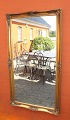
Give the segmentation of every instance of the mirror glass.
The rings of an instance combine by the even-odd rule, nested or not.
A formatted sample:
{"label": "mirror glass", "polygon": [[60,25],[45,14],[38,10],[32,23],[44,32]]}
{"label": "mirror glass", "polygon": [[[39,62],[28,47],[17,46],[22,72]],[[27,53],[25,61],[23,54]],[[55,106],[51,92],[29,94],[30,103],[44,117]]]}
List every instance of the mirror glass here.
{"label": "mirror glass", "polygon": [[52,11],[40,12],[31,12],[19,14],[13,14],[7,15],[8,30],[9,46],[9,63],[8,61],[10,74],[11,88],[11,104],[15,106],[19,106],[31,109],[32,110],[47,111],[51,113],[57,114],[59,111],[59,99],[57,99],[57,97],[59,98],[59,90],[58,92],[59,86],[58,82],[60,78],[60,32],[60,10],[50,10]]}

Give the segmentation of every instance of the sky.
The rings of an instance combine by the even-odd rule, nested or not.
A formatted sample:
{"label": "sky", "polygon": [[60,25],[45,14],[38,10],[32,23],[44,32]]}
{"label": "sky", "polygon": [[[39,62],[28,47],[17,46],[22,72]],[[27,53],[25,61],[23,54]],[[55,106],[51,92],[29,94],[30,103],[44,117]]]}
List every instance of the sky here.
{"label": "sky", "polygon": [[50,30],[55,31],[56,31],[56,16],[43,16],[45,17],[41,17],[50,25],[51,25],[51,26]]}

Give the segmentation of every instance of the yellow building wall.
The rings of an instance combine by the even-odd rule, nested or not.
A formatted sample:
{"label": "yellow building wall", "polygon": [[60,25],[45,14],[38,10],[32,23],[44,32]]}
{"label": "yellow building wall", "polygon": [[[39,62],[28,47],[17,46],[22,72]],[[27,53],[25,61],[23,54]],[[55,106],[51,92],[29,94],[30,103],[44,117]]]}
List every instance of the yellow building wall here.
{"label": "yellow building wall", "polygon": [[[17,47],[18,47],[17,50],[19,54],[23,52],[21,51],[24,50],[27,52],[29,52],[30,47],[32,40],[30,40],[30,28],[34,29],[33,30],[33,40],[37,35],[38,37],[38,31],[41,30],[46,30],[46,36],[48,36],[48,29],[41,28],[36,26],[32,26],[19,23],[20,24],[14,23],[12,23],[11,26],[11,36],[13,47],[13,55],[15,50],[14,51],[14,47],[15,43]],[[18,27],[19,25],[22,29],[22,42],[18,42]],[[16,43],[17,43],[18,44],[16,44]],[[22,49],[21,48],[22,46]],[[15,56],[14,55],[14,57],[15,57]]]}

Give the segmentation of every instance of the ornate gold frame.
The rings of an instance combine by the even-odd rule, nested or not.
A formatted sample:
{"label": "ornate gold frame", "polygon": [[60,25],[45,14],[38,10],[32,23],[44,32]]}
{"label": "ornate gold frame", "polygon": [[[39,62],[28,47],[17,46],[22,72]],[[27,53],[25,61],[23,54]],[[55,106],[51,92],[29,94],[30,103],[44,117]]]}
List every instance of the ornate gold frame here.
{"label": "ornate gold frame", "polygon": [[[8,36],[8,58],[9,56],[8,63],[9,70],[10,80],[10,101],[12,102],[10,102],[12,106],[15,106],[27,108],[34,111],[40,111],[47,112],[53,114],[58,115],[60,111],[60,88],[61,72],[61,10],[59,9],[55,10],[43,11],[37,12],[33,12],[35,11],[25,13],[13,14],[7,14],[6,17],[7,21],[6,19],[7,24]],[[42,107],[42,106],[35,105],[29,104],[25,104],[21,102],[15,101],[14,84],[13,70],[12,57],[13,59],[12,55],[13,57],[12,52],[12,47],[11,32],[11,19],[16,18],[26,17],[31,16],[46,16],[44,15],[52,16],[50,15],[55,15],[57,20],[55,21],[57,21],[56,26],[57,24],[57,40],[56,47],[57,45],[56,56],[56,75],[57,73],[56,78],[56,82],[57,80],[56,84],[55,99],[55,108]]]}

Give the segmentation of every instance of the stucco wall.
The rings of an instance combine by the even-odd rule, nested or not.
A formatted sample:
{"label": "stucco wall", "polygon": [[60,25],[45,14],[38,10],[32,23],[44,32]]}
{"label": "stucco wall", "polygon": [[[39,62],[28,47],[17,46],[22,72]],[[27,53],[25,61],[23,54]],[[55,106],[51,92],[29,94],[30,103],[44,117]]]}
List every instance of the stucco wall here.
{"label": "stucco wall", "polygon": [[[39,30],[43,30],[47,33],[46,34],[47,37],[49,33],[48,28],[40,27],[42,26],[38,27],[37,25],[35,26],[28,24],[26,28],[26,25],[19,22],[12,22],[11,27],[11,38],[13,42],[13,47],[14,45],[18,40],[18,26],[22,27],[21,28],[21,40],[23,41],[22,45],[23,43],[23,48],[27,51],[29,51],[32,40],[35,40],[34,39],[35,37],[39,35]],[[32,39],[31,41],[30,38],[30,29],[32,29]],[[26,40],[26,43],[23,42]],[[20,49],[19,50],[20,52]]]}
{"label": "stucco wall", "polygon": [[[68,0],[33,0],[0,0],[0,120],[70,120],[70,43],[70,38],[69,40],[70,34],[69,36],[70,30],[70,1]],[[6,13],[18,13],[30,11],[38,11],[54,9],[58,9],[61,8],[62,10],[62,71],[61,88],[61,94],[60,99],[61,103],[60,108],[60,115],[57,116],[49,114],[49,113],[40,112],[36,112],[28,110],[23,108],[15,107],[10,106],[10,82],[8,68],[8,62],[7,64],[8,58],[8,44],[7,37],[6,20]]]}

